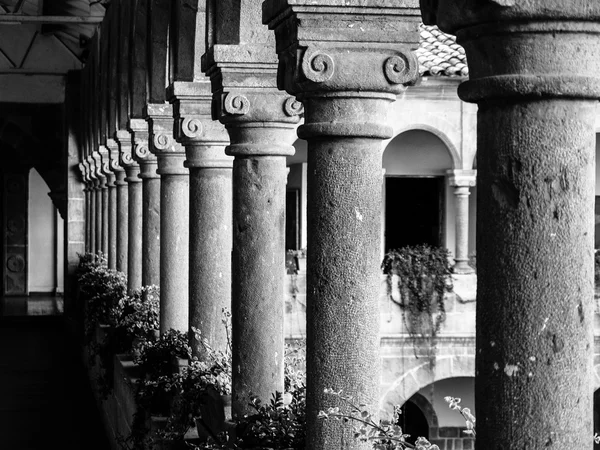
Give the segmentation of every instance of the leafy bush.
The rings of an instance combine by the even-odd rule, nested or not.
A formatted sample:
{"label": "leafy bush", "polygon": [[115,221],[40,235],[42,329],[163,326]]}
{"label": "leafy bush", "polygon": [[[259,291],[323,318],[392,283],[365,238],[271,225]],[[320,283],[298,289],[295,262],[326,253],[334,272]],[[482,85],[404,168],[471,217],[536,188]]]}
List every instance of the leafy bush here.
{"label": "leafy bush", "polygon": [[85,337],[88,344],[92,341],[97,324],[115,325],[118,317],[116,313],[119,303],[126,297],[127,289],[127,282],[124,274],[107,268],[105,257],[101,254],[97,255],[86,254],[81,256],[77,272],[81,298],[85,303]]}
{"label": "leafy bush", "polygon": [[115,318],[114,326],[106,330],[104,340],[96,345],[92,345],[92,353],[100,356],[100,362],[106,374],[98,379],[101,390],[101,394],[105,397],[112,391],[113,384],[112,379],[114,355],[123,353],[132,354],[136,346],[150,340],[155,340],[159,325],[159,289],[155,286],[149,286],[138,289],[120,300],[118,304],[112,309],[110,315]]}
{"label": "leafy bush", "polygon": [[139,354],[133,359],[147,379],[155,380],[162,376],[168,376],[173,374],[173,362],[175,358],[187,359],[191,358],[191,350],[188,341],[188,335],[177,330],[170,329],[156,340],[150,340],[142,342],[139,348]]}

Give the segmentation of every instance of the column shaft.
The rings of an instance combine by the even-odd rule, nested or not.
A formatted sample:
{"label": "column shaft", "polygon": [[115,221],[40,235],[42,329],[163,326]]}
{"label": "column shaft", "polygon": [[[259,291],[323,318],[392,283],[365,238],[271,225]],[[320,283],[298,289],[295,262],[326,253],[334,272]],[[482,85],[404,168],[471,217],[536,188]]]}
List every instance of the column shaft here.
{"label": "column shaft", "polygon": [[101,249],[107,259],[108,259],[109,249],[109,194],[108,189],[105,181],[101,191],[102,213],[102,220],[101,224],[102,230]]}
{"label": "column shaft", "polygon": [[116,268],[127,275],[128,271],[128,207],[128,188],[125,179],[126,174],[124,170],[119,170],[116,174],[117,208],[117,223],[116,262]]}
{"label": "column shaft", "polygon": [[156,159],[151,156],[154,161],[145,161],[140,163],[141,167],[140,177],[142,181],[143,214],[142,225],[142,283],[144,286],[155,285],[159,285],[160,281],[160,211],[161,182],[160,178],[156,173],[157,166]]}
{"label": "column shaft", "polygon": [[90,237],[89,252],[94,253],[96,252],[96,197],[94,182],[92,180],[89,193],[90,204],[89,219],[89,229]]}
{"label": "column shaft", "polygon": [[108,192],[108,221],[108,268],[115,270],[117,267],[117,260],[116,256],[117,242],[117,193],[116,186],[114,183],[115,179],[115,175],[111,173],[108,176],[107,188]]}
{"label": "column shaft", "polygon": [[89,182],[84,189],[85,213],[85,251],[88,252],[90,251],[91,237],[90,229],[91,217],[91,206]]}
{"label": "column shaft", "polygon": [[[379,391],[379,335],[378,292],[380,284],[380,225],[381,171],[381,144],[380,139],[322,138],[313,140],[308,138],[308,230],[307,269],[307,408],[308,448],[327,448],[326,442],[348,442],[343,448],[354,448],[352,430],[335,423],[327,423],[317,418],[317,412],[332,401],[324,392],[325,388],[343,389],[345,393],[357,396],[357,402],[368,404],[371,410],[376,411]],[[307,111],[311,106],[309,100],[306,104]]]}
{"label": "column shaft", "polygon": [[131,291],[142,287],[142,192],[141,181],[138,177],[139,173],[139,167],[137,164],[126,167],[128,190],[128,226],[128,256],[127,260],[128,264],[128,290]]}
{"label": "column shaft", "polygon": [[283,391],[283,362],[281,358],[284,346],[283,325],[283,304],[280,300],[283,291],[285,256],[285,240],[284,235],[285,213],[286,158],[282,156],[253,156],[235,158],[233,166],[233,248],[232,257],[233,369],[233,402],[234,414],[240,415],[248,410],[247,402],[252,394],[266,400],[276,391]]}
{"label": "column shaft", "polygon": [[[213,348],[224,351],[227,347],[227,339],[226,330],[222,322],[222,309],[231,310],[231,259],[232,237],[232,167],[202,168],[190,167],[190,258],[189,314],[190,328],[197,327]],[[193,345],[195,354],[202,355],[201,348],[197,343]],[[220,153],[224,156],[224,147],[219,147]]]}
{"label": "column shaft", "polygon": [[[189,177],[187,173],[180,174],[164,173],[159,169],[161,175],[160,190],[161,219],[160,224],[160,281],[161,293],[160,330],[162,334],[172,328],[187,332],[189,319],[188,303],[189,261]],[[178,159],[183,172],[183,158],[171,158]],[[159,157],[159,167],[161,167],[161,159],[170,157]]]}
{"label": "column shaft", "polygon": [[476,406],[478,421],[477,448],[554,447],[591,448],[591,381],[593,294],[593,218],[596,102],[554,99],[495,103],[480,105],[478,116],[478,206],[477,225],[478,273]]}
{"label": "column shaft", "polygon": [[103,251],[102,243],[103,217],[103,211],[102,190],[98,184],[95,192],[96,202],[95,233],[95,254]]}

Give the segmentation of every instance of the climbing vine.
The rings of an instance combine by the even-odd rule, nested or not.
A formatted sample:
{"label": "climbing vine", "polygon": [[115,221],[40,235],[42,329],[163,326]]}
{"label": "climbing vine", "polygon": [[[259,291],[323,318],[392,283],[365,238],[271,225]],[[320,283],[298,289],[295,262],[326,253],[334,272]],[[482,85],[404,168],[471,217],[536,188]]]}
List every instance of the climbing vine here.
{"label": "climbing vine", "polygon": [[390,299],[402,307],[404,321],[409,334],[413,341],[417,339],[424,339],[433,344],[446,315],[444,304],[444,295],[453,289],[449,261],[449,253],[447,249],[423,245],[406,247],[388,252],[385,256],[381,265],[383,272],[387,277],[387,292]]}

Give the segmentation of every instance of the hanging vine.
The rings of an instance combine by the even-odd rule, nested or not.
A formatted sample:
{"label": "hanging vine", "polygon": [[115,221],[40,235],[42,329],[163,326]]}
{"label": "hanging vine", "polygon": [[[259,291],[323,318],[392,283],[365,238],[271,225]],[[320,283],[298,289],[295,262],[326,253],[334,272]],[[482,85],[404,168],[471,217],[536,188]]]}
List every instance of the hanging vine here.
{"label": "hanging vine", "polygon": [[444,294],[453,290],[449,260],[449,253],[447,249],[423,245],[406,247],[388,252],[385,256],[381,266],[387,278],[387,292],[390,300],[401,306],[404,320],[409,335],[416,344],[418,340],[427,342],[434,348],[435,339],[446,317],[446,313],[444,305]]}

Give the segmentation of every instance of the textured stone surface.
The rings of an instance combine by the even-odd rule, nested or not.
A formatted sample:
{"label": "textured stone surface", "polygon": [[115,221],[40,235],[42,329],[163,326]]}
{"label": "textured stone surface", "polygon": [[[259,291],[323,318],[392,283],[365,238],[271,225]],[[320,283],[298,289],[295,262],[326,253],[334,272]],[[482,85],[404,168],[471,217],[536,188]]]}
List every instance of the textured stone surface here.
{"label": "textured stone surface", "polygon": [[128,264],[128,290],[134,290],[142,286],[142,196],[141,181],[138,177],[139,173],[139,167],[136,163],[126,167],[128,190],[128,216],[129,220],[128,225],[128,256],[127,260]]}
{"label": "textured stone surface", "polygon": [[213,116],[226,126],[231,141],[225,152],[234,157],[233,176],[232,326],[233,348],[233,379],[232,412],[234,418],[252,412],[248,404],[251,395],[256,395],[264,402],[268,402],[274,392],[283,390],[283,298],[286,156],[293,154],[294,131],[303,105],[276,88],[277,62],[273,50],[273,37],[266,28],[257,26],[261,5],[260,0],[252,0],[244,3],[208,2],[209,22],[216,25],[208,31],[208,49],[203,61],[203,69],[211,79],[213,96]]}
{"label": "textured stone surface", "polygon": [[160,177],[156,172],[158,165],[156,156],[150,152],[148,140],[149,136],[148,124],[145,120],[137,119],[130,119],[130,126],[132,130],[134,144],[133,156],[140,166],[139,178],[142,179],[142,285],[146,286],[153,285],[159,285],[160,281]]}
{"label": "textured stone surface", "polygon": [[369,448],[369,444],[355,441],[352,424],[317,419],[318,411],[336,405],[336,399],[323,393],[326,388],[340,389],[376,412],[378,399],[379,359],[379,336],[378,291],[380,282],[381,140],[392,136],[392,129],[387,123],[388,106],[408,83],[414,83],[418,76],[418,62],[410,50],[418,44],[418,12],[415,2],[400,2],[396,5],[359,1],[338,2],[291,0],[282,1],[268,0],[263,4],[263,20],[275,33],[279,58],[278,87],[302,100],[305,110],[305,123],[298,130],[298,137],[308,140],[307,344],[307,446],[312,449],[339,448]]}
{"label": "textured stone surface", "polygon": [[127,184],[125,180],[126,174],[124,170],[117,172],[115,181],[117,192],[117,234],[116,263],[116,269],[127,274],[128,268],[127,260],[128,252],[128,191]]}
{"label": "textured stone surface", "polygon": [[592,382],[593,216],[595,123],[596,102],[600,94],[600,44],[600,5],[594,2],[524,1],[432,1],[422,1],[424,21],[437,23],[441,29],[455,33],[465,49],[470,65],[470,80],[458,88],[461,98],[478,103],[478,209],[477,224],[478,274],[476,407],[478,448],[589,448],[592,444]]}
{"label": "textured stone surface", "polygon": [[267,400],[275,390],[282,391],[283,385],[283,290],[285,199],[285,156],[257,158],[242,158],[234,160],[233,175],[233,243],[232,263],[233,361],[234,415],[247,410],[248,397],[251,393]]}
{"label": "textured stone surface", "polygon": [[[210,113],[212,98],[209,83],[188,83],[178,82],[171,86],[170,100],[174,108],[176,139],[187,148],[185,166],[189,168],[190,197],[189,302],[189,327],[198,329],[212,348],[226,351],[228,343],[226,328],[222,322],[223,316],[222,310],[231,311],[231,265],[232,231],[232,158],[225,155],[224,147],[228,142],[228,136],[222,124],[211,119]],[[191,343],[194,354],[202,358],[204,346],[199,345],[192,332]]]}
{"label": "textured stone surface", "polygon": [[158,167],[157,172],[160,176],[160,304],[160,330],[162,334],[172,328],[185,332],[188,332],[189,303],[189,171],[184,167],[185,155],[183,147],[174,140],[172,106],[166,104],[148,104],[146,108],[150,134],[149,139],[151,152],[157,157]]}

